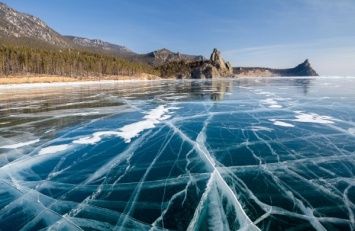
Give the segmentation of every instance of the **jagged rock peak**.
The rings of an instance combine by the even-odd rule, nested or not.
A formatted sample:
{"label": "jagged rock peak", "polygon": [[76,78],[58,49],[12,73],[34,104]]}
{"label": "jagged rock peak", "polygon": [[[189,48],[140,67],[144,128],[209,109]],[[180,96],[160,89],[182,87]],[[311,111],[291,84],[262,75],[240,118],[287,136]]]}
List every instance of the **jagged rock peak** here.
{"label": "jagged rock peak", "polygon": [[295,75],[300,76],[318,76],[318,73],[312,68],[310,63],[308,59],[305,60],[305,61],[294,68],[292,69],[295,73]]}
{"label": "jagged rock peak", "polygon": [[301,64],[307,66],[311,66],[309,60],[307,59]]}
{"label": "jagged rock peak", "polygon": [[231,74],[233,73],[233,69],[230,63],[229,62],[225,62],[222,57],[220,51],[216,48],[215,47],[211,55],[210,60],[211,64],[217,68],[217,70],[223,70],[230,73]]}
{"label": "jagged rock peak", "polygon": [[233,69],[230,63],[229,62],[225,62],[222,57],[220,52],[215,48],[214,49],[210,57],[210,58],[209,62],[205,63],[204,63],[200,66],[193,69],[191,73],[191,78],[201,79],[206,78],[226,77],[230,77],[233,76]]}
{"label": "jagged rock peak", "polygon": [[218,48],[214,48],[214,49],[210,57],[210,60],[213,66],[214,65],[218,68],[219,65],[220,67],[220,64],[224,64],[224,60],[222,58],[220,52],[216,49]]}

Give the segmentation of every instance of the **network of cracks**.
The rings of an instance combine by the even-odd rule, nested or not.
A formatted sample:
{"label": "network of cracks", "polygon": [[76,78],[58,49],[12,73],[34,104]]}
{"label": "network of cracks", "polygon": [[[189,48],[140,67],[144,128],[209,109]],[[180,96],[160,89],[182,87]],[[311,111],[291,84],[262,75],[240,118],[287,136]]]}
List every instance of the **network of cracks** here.
{"label": "network of cracks", "polygon": [[353,120],[355,113],[355,94],[350,90],[355,84],[355,79],[299,78],[275,78],[271,79],[251,79],[200,81],[171,81],[149,82],[65,88],[55,92],[44,89],[32,90],[31,94],[24,94],[22,90],[1,93],[0,110],[2,116],[0,123],[0,230],[226,230],[355,230],[355,124]]}

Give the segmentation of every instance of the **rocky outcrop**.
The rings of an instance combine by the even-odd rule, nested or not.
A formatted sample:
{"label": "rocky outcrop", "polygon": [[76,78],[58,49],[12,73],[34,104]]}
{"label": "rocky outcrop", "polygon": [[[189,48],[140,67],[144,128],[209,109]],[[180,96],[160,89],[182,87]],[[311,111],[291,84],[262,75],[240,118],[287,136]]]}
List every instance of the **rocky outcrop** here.
{"label": "rocky outcrop", "polygon": [[318,76],[318,73],[312,68],[310,63],[308,59],[305,60],[305,61],[294,68],[282,70],[280,70],[280,74],[282,74],[285,76]]}
{"label": "rocky outcrop", "polygon": [[229,62],[225,62],[222,57],[219,51],[215,48],[212,53],[208,62],[204,63],[200,66],[195,68],[191,71],[191,78],[198,79],[212,78],[221,77],[229,77],[233,76],[233,69]]}
{"label": "rocky outcrop", "polygon": [[238,77],[253,76],[259,77],[292,76],[318,76],[318,73],[312,68],[310,63],[308,59],[307,59],[302,63],[293,68],[283,69],[262,68],[258,67],[234,67],[233,70],[234,75]]}
{"label": "rocky outcrop", "polygon": [[231,74],[233,70],[231,64],[229,62],[225,62],[222,58],[222,57],[219,51],[215,48],[212,53],[210,59],[211,64],[216,67],[218,71],[224,71],[229,75]]}

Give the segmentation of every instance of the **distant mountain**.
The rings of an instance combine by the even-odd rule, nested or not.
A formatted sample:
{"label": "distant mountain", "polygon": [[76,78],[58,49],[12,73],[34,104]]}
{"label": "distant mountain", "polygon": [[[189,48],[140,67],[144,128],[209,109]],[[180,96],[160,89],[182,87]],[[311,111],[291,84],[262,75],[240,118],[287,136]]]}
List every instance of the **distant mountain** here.
{"label": "distant mountain", "polygon": [[234,75],[238,77],[249,76],[271,77],[272,76],[318,76],[318,73],[312,68],[310,63],[308,59],[307,59],[302,63],[293,68],[283,69],[262,68],[260,67],[234,67],[233,70]]}
{"label": "distant mountain", "polygon": [[127,47],[109,43],[103,41],[99,39],[92,39],[84,38],[73,36],[65,36],[67,39],[79,46],[84,47],[94,52],[104,53],[120,57],[129,57],[137,54],[127,48]]}
{"label": "distant mountain", "polygon": [[19,12],[7,6],[6,4],[0,3],[0,39],[5,42],[17,45],[24,45],[38,47],[51,47],[70,48],[74,45],[67,39],[52,29],[41,20],[31,15]]}
{"label": "distant mountain", "polygon": [[179,52],[175,53],[165,48],[158,50],[145,54],[137,55],[133,57],[132,58],[132,62],[133,61],[150,65],[155,67],[160,66],[168,62],[174,61],[189,60],[194,60],[196,61],[201,60],[201,61],[206,59],[203,56],[199,55],[194,55],[182,54]]}

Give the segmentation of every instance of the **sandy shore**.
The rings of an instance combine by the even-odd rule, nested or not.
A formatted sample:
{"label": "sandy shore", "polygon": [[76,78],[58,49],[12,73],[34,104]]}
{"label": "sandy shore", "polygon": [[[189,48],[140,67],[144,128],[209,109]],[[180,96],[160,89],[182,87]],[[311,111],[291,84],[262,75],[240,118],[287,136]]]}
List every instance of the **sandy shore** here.
{"label": "sandy shore", "polygon": [[136,81],[155,80],[159,80],[160,77],[148,74],[141,74],[134,76],[108,76],[100,78],[101,79],[95,78],[80,78],[57,76],[18,76],[0,77],[0,89],[17,88],[39,87],[58,86],[66,86],[74,84],[77,85],[86,84],[109,83],[113,83],[119,81]]}

